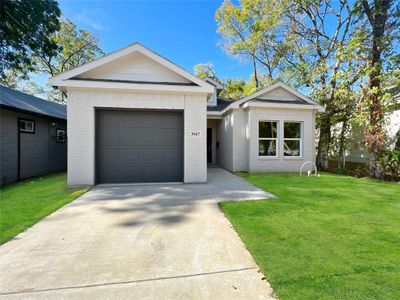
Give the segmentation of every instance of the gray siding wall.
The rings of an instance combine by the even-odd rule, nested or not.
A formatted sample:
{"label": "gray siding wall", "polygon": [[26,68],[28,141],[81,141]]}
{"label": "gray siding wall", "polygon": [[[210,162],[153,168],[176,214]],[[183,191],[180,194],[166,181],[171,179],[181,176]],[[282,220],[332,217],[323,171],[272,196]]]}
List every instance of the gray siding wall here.
{"label": "gray siding wall", "polygon": [[0,127],[1,140],[0,147],[0,185],[17,181],[18,177],[18,118],[23,118],[30,119],[35,121],[35,134],[25,133],[20,133],[20,178],[22,179],[66,170],[67,160],[67,143],[56,143],[56,129],[66,129],[66,122],[56,121],[41,117],[38,117],[22,113],[1,109],[0,112],[1,116]]}
{"label": "gray siding wall", "polygon": [[217,129],[217,139],[219,146],[217,149],[217,164],[226,169],[233,172],[233,114],[229,114],[224,116],[222,120],[219,123]]}
{"label": "gray siding wall", "polygon": [[18,153],[17,148],[18,142],[17,119],[16,113],[6,110],[0,108],[0,185],[7,183],[13,182],[17,180],[18,172]]}

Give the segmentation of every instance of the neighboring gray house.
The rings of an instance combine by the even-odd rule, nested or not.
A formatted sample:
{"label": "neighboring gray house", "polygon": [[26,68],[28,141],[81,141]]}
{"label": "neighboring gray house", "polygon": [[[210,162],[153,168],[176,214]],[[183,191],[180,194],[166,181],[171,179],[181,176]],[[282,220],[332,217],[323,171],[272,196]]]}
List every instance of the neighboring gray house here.
{"label": "neighboring gray house", "polygon": [[32,177],[66,170],[67,163],[66,106],[50,102],[0,85],[0,185],[11,183],[19,180]]}
{"label": "neighboring gray house", "polygon": [[93,185],[99,183],[145,182],[207,182],[207,161],[231,171],[260,172],[298,172],[303,163],[315,160],[315,114],[325,109],[302,94],[282,83],[277,83],[241,100],[230,102],[218,98],[219,84],[209,79],[201,80],[160,55],[138,43],[134,44],[54,77],[50,79],[50,84],[63,90],[68,96],[68,185]]}

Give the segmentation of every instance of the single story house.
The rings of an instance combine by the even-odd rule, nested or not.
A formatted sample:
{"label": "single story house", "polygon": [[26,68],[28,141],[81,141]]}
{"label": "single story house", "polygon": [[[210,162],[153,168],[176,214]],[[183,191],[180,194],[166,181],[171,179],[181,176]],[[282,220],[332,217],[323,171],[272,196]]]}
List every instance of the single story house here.
{"label": "single story house", "polygon": [[282,83],[278,83],[241,100],[229,102],[217,96],[221,86],[209,79],[201,80],[160,55],[138,43],[129,46],[49,79],[51,84],[63,90],[68,96],[68,185],[92,185],[100,183],[155,182],[180,182],[191,183],[207,181],[207,163],[217,164],[230,171],[261,172],[298,171],[303,162],[315,160],[315,114],[323,108],[295,90]]}
{"label": "single story house", "polygon": [[0,85],[0,185],[11,183],[23,179],[55,172],[65,171],[67,166],[67,154],[66,131],[67,123],[66,106],[50,102]]}

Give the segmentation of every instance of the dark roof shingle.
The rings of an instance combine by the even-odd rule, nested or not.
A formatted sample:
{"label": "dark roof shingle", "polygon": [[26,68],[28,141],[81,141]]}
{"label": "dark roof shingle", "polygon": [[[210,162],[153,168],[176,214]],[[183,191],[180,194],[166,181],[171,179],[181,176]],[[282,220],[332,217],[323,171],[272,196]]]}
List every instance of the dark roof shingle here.
{"label": "dark roof shingle", "polygon": [[0,86],[0,106],[14,110],[37,115],[67,120],[67,116],[66,105],[63,105],[48,101],[31,95],[20,92],[4,86]]}
{"label": "dark roof shingle", "polygon": [[228,100],[221,98],[217,98],[217,105],[215,106],[209,106],[207,107],[207,111],[221,111],[225,109],[225,108],[236,100]]}

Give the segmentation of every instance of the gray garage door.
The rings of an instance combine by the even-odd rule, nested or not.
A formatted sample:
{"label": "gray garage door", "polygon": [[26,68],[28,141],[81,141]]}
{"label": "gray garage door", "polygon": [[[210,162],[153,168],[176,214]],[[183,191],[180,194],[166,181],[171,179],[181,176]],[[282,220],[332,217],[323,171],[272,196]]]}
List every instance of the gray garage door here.
{"label": "gray garage door", "polygon": [[183,182],[183,114],[179,112],[159,112],[119,110],[98,110],[97,115],[96,170],[98,183],[156,182]]}

